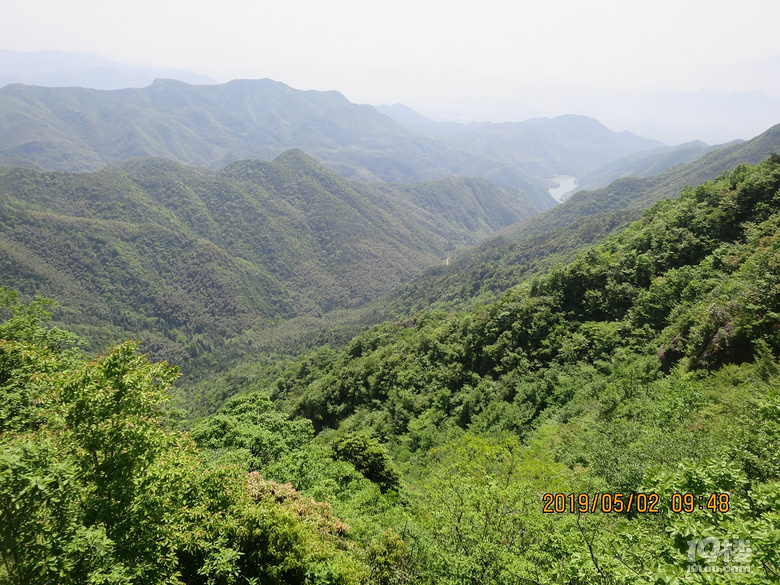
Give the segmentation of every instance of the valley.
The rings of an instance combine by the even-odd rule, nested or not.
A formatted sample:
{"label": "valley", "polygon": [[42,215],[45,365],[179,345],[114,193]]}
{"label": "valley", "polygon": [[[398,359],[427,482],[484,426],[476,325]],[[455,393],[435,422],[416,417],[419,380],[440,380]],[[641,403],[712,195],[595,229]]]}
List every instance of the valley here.
{"label": "valley", "polygon": [[[573,115],[498,124],[435,122],[402,105],[374,107],[352,103],[338,92],[301,91],[265,78],[206,86],[159,79],[147,87],[109,91],[9,84],[0,94],[0,583],[412,583],[708,583],[712,572],[728,572],[732,583],[773,583],[780,572],[780,458],[780,124],[748,140],[713,146],[698,142],[670,147]],[[734,556],[698,554],[707,571],[691,573],[690,543],[707,537],[734,547]],[[636,496],[651,494],[659,504],[653,515],[638,509]],[[683,493],[708,501],[682,514]],[[559,494],[571,507],[551,513],[543,507]],[[581,509],[576,493],[602,505]],[[594,494],[615,494],[608,509]]]}

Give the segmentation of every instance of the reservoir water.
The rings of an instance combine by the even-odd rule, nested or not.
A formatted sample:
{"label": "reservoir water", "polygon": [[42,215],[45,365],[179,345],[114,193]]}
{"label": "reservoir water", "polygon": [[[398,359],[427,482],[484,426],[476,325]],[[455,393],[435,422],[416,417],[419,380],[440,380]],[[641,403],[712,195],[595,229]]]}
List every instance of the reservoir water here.
{"label": "reservoir water", "polygon": [[555,184],[549,188],[549,194],[555,199],[560,202],[566,199],[566,195],[577,188],[577,181],[576,177],[565,175],[557,175],[550,180]]}

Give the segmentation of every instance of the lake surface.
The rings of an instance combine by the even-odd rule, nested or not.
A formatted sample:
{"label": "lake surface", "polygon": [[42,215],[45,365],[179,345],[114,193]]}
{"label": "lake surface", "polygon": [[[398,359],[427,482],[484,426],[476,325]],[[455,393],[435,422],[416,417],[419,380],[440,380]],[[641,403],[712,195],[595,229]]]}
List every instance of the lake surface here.
{"label": "lake surface", "polygon": [[551,181],[555,183],[549,190],[550,195],[559,202],[565,200],[565,196],[577,187],[577,181],[576,177],[564,175],[559,175],[552,178]]}

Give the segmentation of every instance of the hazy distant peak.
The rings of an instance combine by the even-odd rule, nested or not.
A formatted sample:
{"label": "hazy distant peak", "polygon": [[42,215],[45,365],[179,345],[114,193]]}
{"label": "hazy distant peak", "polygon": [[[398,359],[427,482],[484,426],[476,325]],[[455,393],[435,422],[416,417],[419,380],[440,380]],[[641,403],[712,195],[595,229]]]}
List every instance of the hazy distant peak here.
{"label": "hazy distant peak", "polygon": [[568,124],[578,122],[583,124],[603,126],[598,120],[590,116],[578,114],[562,114],[564,115],[555,116],[551,118],[537,118],[543,120],[548,120],[555,123],[566,123]]}
{"label": "hazy distant peak", "polygon": [[697,148],[706,147],[710,146],[710,145],[700,140],[693,140],[676,145],[672,148],[678,149]]}
{"label": "hazy distant peak", "polygon": [[449,136],[460,133],[466,130],[476,124],[483,124],[472,122],[466,124],[458,122],[449,121],[443,122],[434,120],[403,104],[397,103],[392,105],[384,105],[372,106],[375,110],[388,117],[400,125],[412,130],[433,135],[438,135]]}
{"label": "hazy distant peak", "polygon": [[544,116],[532,118],[519,123],[533,125],[563,125],[570,126],[576,124],[592,127],[603,126],[597,119],[585,115],[575,114],[564,114],[559,116],[549,117]]}
{"label": "hazy distant peak", "polygon": [[[551,118],[535,118],[519,123],[539,127],[545,127],[558,130],[564,130],[568,132],[575,131],[579,131],[591,133],[595,132],[607,134],[616,134],[626,136],[637,136],[629,131],[623,131],[615,132],[611,130],[601,122],[593,117],[576,114],[565,114]],[[656,141],[660,147],[662,142]]]}
{"label": "hazy distant peak", "polygon": [[206,76],[184,70],[136,66],[119,63],[91,53],[74,53],[58,51],[20,52],[0,49],[0,87],[14,83],[45,87],[79,87],[106,90],[147,87],[154,82],[156,78],[170,78],[193,84],[210,85],[218,82]]}
{"label": "hazy distant peak", "polygon": [[193,85],[188,83],[178,80],[170,78],[155,78],[149,86],[150,88],[170,87],[178,89]]}
{"label": "hazy distant peak", "polygon": [[268,78],[237,78],[229,81],[223,85],[227,87],[235,87],[255,89],[258,88],[266,88],[273,87],[288,90],[293,90],[292,87],[282,82]]}
{"label": "hazy distant peak", "polygon": [[436,124],[435,121],[407,106],[403,104],[398,103],[390,105],[379,105],[374,107],[379,111],[404,125],[415,125],[426,124],[424,125]]}

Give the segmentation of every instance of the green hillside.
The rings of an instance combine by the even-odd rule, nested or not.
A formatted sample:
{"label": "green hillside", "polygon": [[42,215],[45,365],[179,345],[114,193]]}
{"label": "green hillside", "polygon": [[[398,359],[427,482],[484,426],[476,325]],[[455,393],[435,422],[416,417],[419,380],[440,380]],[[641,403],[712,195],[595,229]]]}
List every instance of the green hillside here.
{"label": "green hillside", "polygon": [[[250,585],[495,585],[774,584],[780,575],[780,125],[749,141],[700,153],[700,146],[642,154],[647,142],[575,115],[524,124],[449,126],[437,137],[411,132],[369,106],[353,105],[337,92],[301,92],[264,79],[201,87],[163,80],[140,90],[101,91],[13,86],[0,89],[0,526],[0,583]],[[625,177],[553,207],[542,179],[558,172],[605,178],[629,168],[658,175]],[[433,128],[410,111],[392,108],[412,124]]]}
{"label": "green hillside", "polygon": [[452,179],[397,187],[348,182],[299,151],[286,151],[272,162],[240,161],[214,172],[158,159],[139,159],[91,173],[44,172],[21,168],[0,172],[0,279],[24,294],[56,297],[63,307],[56,318],[88,336],[98,346],[129,335],[140,336],[146,350],[177,363],[201,355],[246,330],[266,328],[281,320],[357,307],[391,289],[428,266],[444,263],[449,255],[538,210],[517,191],[503,191],[481,179]]}
{"label": "green hillside", "polygon": [[[780,363],[780,155],[754,166],[740,165],[711,181],[653,205],[640,219],[575,257],[506,292],[492,303],[457,313],[429,312],[373,327],[339,350],[326,347],[266,370],[255,382],[265,391],[237,395],[183,433],[168,403],[176,369],[147,361],[131,342],[115,346],[94,357],[82,354],[73,335],[47,326],[46,301],[21,304],[14,293],[0,288],[0,581],[11,583],[327,583],[350,584],[439,583],[551,584],[775,583],[780,572]],[[91,175],[77,175],[81,199],[61,195],[57,214],[69,206],[87,218]],[[105,214],[152,214],[154,209],[99,197]],[[33,179],[56,181],[58,174],[29,174],[29,218],[45,212]],[[279,185],[301,153],[289,153],[261,175]],[[287,193],[302,208],[318,206],[313,184]],[[171,221],[199,213],[193,200],[165,210]],[[257,163],[240,164],[229,172],[256,176]]]}
{"label": "green hillside", "polygon": [[[333,425],[363,406],[376,407],[371,399],[379,399],[385,409],[405,366],[420,365],[408,390],[433,400],[437,386],[457,393],[487,377],[499,382],[506,374],[516,383],[519,369],[531,373],[560,362],[607,359],[620,347],[632,349],[653,343],[666,370],[682,359],[686,369],[716,368],[726,363],[752,362],[757,343],[767,343],[773,352],[780,353],[777,325],[779,296],[773,282],[777,199],[780,188],[780,158],[776,156],[757,167],[740,166],[711,183],[684,191],[680,199],[661,201],[628,227],[578,256],[573,263],[558,266],[504,294],[499,300],[464,313],[446,314],[433,312],[379,327],[356,337],[332,365],[335,379],[295,390],[285,384],[283,397],[301,399],[296,406],[326,425]],[[356,380],[350,377],[360,373],[369,361],[372,368]],[[392,358],[387,371],[381,362],[384,357]]]}
{"label": "green hillside", "polygon": [[[772,583],[779,565],[774,540],[779,533],[780,447],[778,396],[780,385],[780,246],[780,156],[753,167],[743,165],[700,187],[686,189],[678,199],[659,202],[633,224],[578,256],[572,264],[558,266],[503,295],[499,300],[467,312],[451,314],[431,312],[378,326],[354,338],[343,351],[321,350],[291,363],[266,390],[292,414],[307,417],[328,443],[368,436],[385,445],[411,495],[411,513],[420,532],[406,531],[413,543],[429,554],[418,578],[455,583],[478,573],[492,582],[515,582],[518,576],[544,584],[577,572],[581,583],[654,583],[684,576],[687,542],[694,538],[751,539],[756,565],[744,582]],[[660,493],[659,514],[600,515],[585,519],[572,514],[546,519],[540,513],[542,493]],[[686,515],[671,510],[672,494],[692,491],[697,494],[728,493],[731,508]],[[229,445],[215,440],[216,429],[207,418],[194,436],[212,448]],[[554,553],[545,533],[569,545]],[[526,540],[512,538],[520,527],[530,531]],[[499,522],[481,532],[481,517]],[[275,474],[276,467],[246,462]],[[295,483],[306,486],[305,473]]]}
{"label": "green hillside", "polygon": [[677,196],[686,185],[698,185],[739,164],[756,164],[780,149],[780,124],[748,141],[712,151],[692,162],[678,165],[659,174],[647,177],[630,177],[617,180],[602,189],[578,192],[565,202],[529,220],[519,222],[445,266],[435,267],[404,285],[388,298],[395,314],[403,314],[434,305],[449,308],[462,306],[480,298],[490,298],[556,262],[567,262],[577,250],[625,227],[655,202]]}

